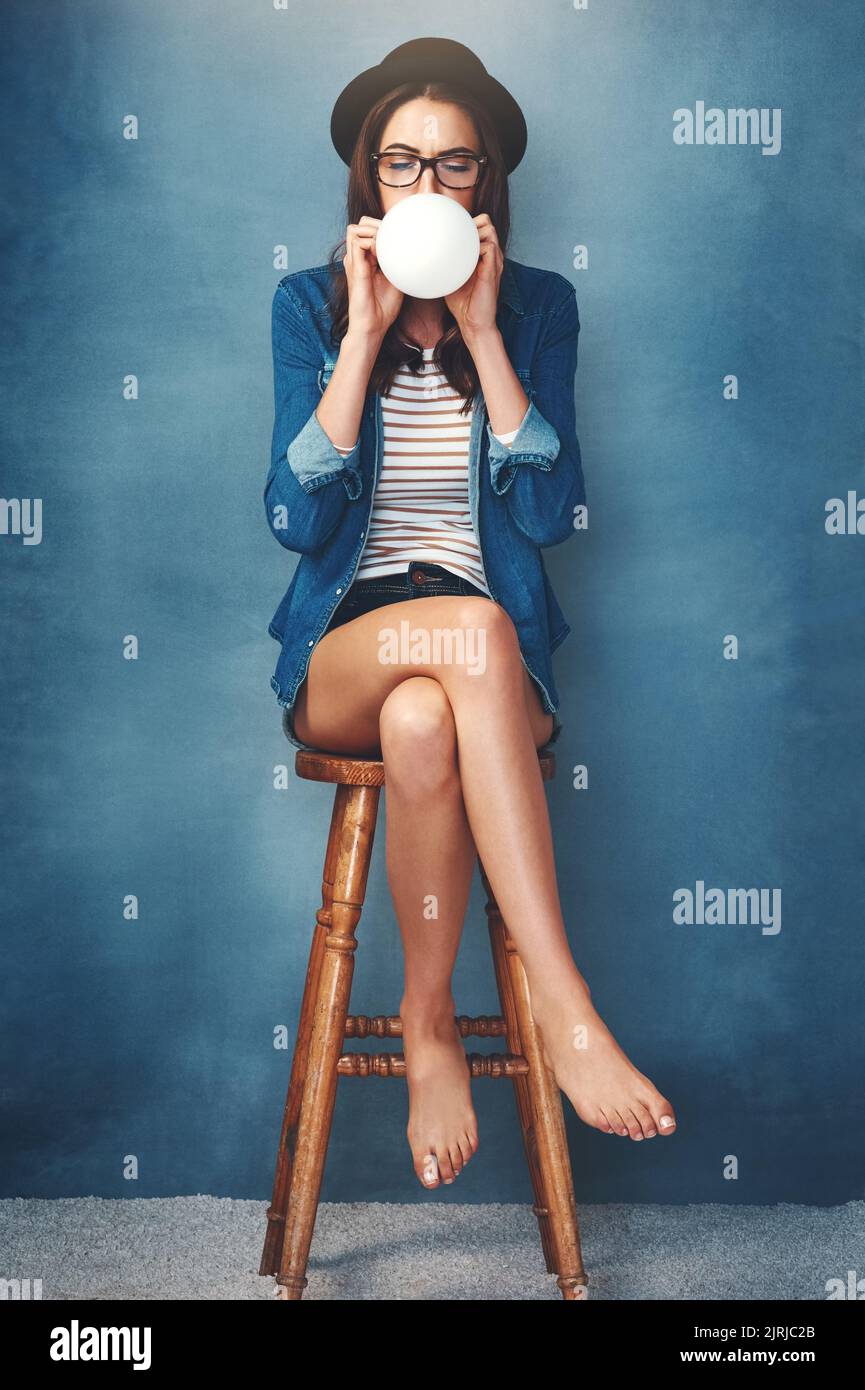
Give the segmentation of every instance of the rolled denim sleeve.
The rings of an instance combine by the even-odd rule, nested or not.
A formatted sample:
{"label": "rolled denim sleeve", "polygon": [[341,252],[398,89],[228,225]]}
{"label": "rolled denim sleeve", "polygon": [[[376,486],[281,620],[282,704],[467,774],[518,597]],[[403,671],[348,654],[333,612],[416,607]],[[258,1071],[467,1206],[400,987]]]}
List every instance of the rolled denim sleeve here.
{"label": "rolled denim sleeve", "polygon": [[531,365],[531,383],[528,408],[510,444],[500,443],[487,422],[491,488],[500,496],[507,496],[509,509],[517,525],[538,545],[556,545],[574,534],[574,510],[586,501],[580,446],[576,432],[574,386],[578,356],[579,314],[573,286],[548,316]]}
{"label": "rolled denim sleeve", "polygon": [[356,464],[359,447],[359,439],[350,451],[342,451],[334,445],[320,423],[314,409],[305,425],[287,448],[287,462],[305,493],[309,494],[328,483],[338,479],[342,481],[349,499],[354,500],[360,495],[362,481]]}
{"label": "rolled denim sleeve", "polygon": [[320,547],[336,527],[348,501],[359,498],[363,482],[359,467],[360,436],[349,454],[340,454],[316,417],[316,407],[322,396],[318,382],[322,364],[320,348],[312,335],[303,309],[286,284],[278,285],[272,302],[272,343],[275,405],[270,466],[263,494],[269,527],[278,541],[287,548],[305,554]]}

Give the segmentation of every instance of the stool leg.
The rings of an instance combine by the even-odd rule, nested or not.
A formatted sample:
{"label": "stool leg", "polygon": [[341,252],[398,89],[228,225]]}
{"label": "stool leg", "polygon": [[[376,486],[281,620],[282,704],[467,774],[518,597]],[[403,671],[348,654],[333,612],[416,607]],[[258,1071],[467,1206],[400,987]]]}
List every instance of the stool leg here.
{"label": "stool leg", "polygon": [[[546,1268],[549,1273],[557,1273],[549,1216],[538,1157],[536,1138],[532,1121],[531,1105],[526,1075],[513,1076],[514,1093],[534,1196],[533,1210],[537,1218]],[[502,1016],[505,1020],[508,1051],[515,1055],[523,1055],[507,961],[504,922],[494,905],[487,905],[489,935]]]}
{"label": "stool leg", "polygon": [[275,1275],[280,1268],[287,1208],[303,1089],[308,1061],[314,1003],[316,998],[327,933],[331,925],[329,905],[333,896],[333,882],[341,829],[341,803],[335,798],[329,831],[322,882],[322,906],[317,913],[309,959],[278,1149],[272,1199],[267,1211],[267,1227],[259,1271],[259,1275]]}
{"label": "stool leg", "polygon": [[571,1167],[559,1088],[543,1060],[542,1049],[532,1013],[527,978],[515,944],[500,913],[483,866],[479,861],[483,885],[488,899],[486,907],[495,969],[507,1031],[509,1051],[522,1054],[528,1062],[528,1074],[514,1078],[515,1093],[535,1199],[535,1208],[547,1270],[558,1275],[557,1282],[566,1301],[577,1301],[586,1297],[588,1278],[583,1266]]}
{"label": "stool leg", "polygon": [[356,945],[355,932],[362,910],[375,830],[380,787],[339,784],[335,797],[334,816],[337,826],[332,885],[325,883],[323,908],[328,922],[312,1010],[311,1026],[286,1213],[285,1232],[277,1281],[287,1299],[297,1301],[302,1297],[333,1115],[338,1077],[337,1067],[344,1041]]}

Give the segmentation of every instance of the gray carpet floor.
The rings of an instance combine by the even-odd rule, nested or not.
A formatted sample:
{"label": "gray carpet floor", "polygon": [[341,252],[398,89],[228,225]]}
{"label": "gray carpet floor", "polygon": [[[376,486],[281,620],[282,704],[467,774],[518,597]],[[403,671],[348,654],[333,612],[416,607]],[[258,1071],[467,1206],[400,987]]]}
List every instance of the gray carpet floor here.
{"label": "gray carpet floor", "polygon": [[[42,1279],[42,1299],[205,1300],[274,1299],[274,1280],[257,1275],[266,1218],[266,1202],[198,1196],[168,1199],[9,1199],[0,1201],[0,1278]],[[865,1201],[835,1207],[691,1205],[580,1205],[583,1257],[590,1277],[589,1300],[788,1299],[826,1300],[826,1280],[865,1276]],[[532,1209],[519,1205],[414,1204],[321,1204],[313,1242],[306,1300],[559,1300],[555,1278],[545,1272]]]}

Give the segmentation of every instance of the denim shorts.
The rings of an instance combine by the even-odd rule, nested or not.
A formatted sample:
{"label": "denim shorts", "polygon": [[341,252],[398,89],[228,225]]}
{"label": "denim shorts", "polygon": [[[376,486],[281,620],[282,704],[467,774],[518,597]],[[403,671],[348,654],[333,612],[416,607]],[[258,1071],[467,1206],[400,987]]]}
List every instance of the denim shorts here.
{"label": "denim shorts", "polygon": [[[333,614],[324,635],[347,622],[375,608],[412,599],[438,595],[476,595],[489,599],[489,595],[466,579],[440,565],[426,561],[413,561],[406,565],[405,571],[372,578],[355,580]],[[292,744],[300,749],[318,751],[298,738],[295,732],[292,717],[293,705],[284,707],[283,725],[286,736]],[[545,747],[555,742],[561,733],[562,725],[557,712],[553,712],[553,729]]]}

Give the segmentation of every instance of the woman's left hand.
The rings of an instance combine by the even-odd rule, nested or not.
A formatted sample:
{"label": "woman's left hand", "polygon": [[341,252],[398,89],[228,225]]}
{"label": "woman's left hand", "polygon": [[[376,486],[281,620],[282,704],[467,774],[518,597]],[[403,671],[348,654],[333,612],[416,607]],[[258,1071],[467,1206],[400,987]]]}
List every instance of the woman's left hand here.
{"label": "woman's left hand", "polygon": [[446,305],[454,317],[464,339],[469,340],[472,336],[496,326],[496,314],[499,285],[504,266],[504,258],[498,243],[497,234],[488,214],[482,213],[473,218],[480,237],[480,251],[478,263],[469,279],[455,291],[444,297]]}

